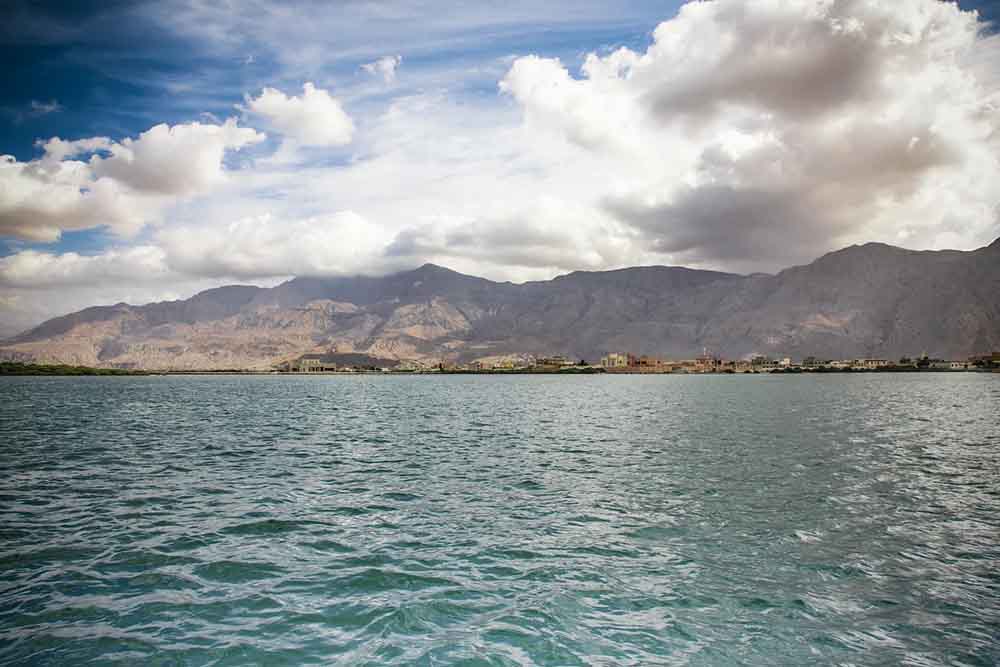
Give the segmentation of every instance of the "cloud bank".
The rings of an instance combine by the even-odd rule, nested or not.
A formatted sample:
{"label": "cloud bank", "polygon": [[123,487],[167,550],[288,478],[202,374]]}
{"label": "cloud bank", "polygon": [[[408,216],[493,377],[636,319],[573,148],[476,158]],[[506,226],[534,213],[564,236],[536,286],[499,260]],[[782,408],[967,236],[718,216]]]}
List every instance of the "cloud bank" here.
{"label": "cloud bank", "polygon": [[[223,161],[225,153],[262,141],[265,136],[252,129],[238,126],[233,118],[218,126],[194,123],[171,126],[156,125],[134,139],[128,137],[117,143],[104,136],[68,141],[55,137],[40,143],[42,158],[20,163],[11,155],[0,156],[0,235],[24,240],[49,242],[58,240],[64,231],[106,227],[121,235],[133,235],[146,224],[158,220],[163,208],[178,198],[202,193],[225,180]],[[77,159],[89,155],[88,161]]]}
{"label": "cloud bank", "polygon": [[764,269],[809,258],[836,245],[866,238],[939,246],[988,242],[998,231],[996,206],[1000,200],[997,131],[1000,124],[995,90],[965,65],[979,49],[997,47],[982,38],[975,15],[939,1],[906,0],[889,5],[858,0],[795,2],[717,0],[688,4],[656,29],[652,45],[642,54],[624,48],[604,56],[588,55],[578,80],[559,61],[530,56],[516,60],[500,86],[524,108],[526,121],[628,170],[628,162],[643,168],[601,199],[606,213],[635,229],[652,248],[676,259],[744,269]]}

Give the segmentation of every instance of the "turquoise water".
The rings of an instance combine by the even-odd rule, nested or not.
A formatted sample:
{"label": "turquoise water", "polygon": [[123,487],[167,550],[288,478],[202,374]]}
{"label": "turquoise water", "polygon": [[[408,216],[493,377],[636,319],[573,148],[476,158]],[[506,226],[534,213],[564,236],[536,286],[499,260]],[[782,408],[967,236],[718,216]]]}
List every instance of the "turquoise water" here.
{"label": "turquoise water", "polygon": [[1000,650],[1000,375],[942,374],[811,376],[592,376],[0,378],[0,662],[7,664],[665,665],[995,665]]}

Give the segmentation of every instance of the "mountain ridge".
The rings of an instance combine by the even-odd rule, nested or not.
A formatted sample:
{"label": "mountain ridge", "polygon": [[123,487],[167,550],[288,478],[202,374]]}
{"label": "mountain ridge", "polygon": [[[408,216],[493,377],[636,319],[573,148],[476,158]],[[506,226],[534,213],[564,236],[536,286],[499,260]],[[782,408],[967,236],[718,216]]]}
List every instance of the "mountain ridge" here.
{"label": "mountain ridge", "polygon": [[430,263],[386,276],[296,277],[270,288],[233,284],[205,290],[187,299],[136,305],[95,306],[49,320],[0,343],[0,358],[132,368],[263,368],[306,353],[366,354],[381,358],[461,361],[488,355],[521,353],[564,354],[592,359],[612,349],[667,356],[691,356],[706,348],[731,358],[753,353],[841,357],[915,354],[925,350],[950,357],[1000,349],[1000,239],[973,251],[917,251],[879,243],[853,245],[824,254],[812,262],[770,274],[744,275],[672,266],[642,266],[600,271],[575,271],[544,281],[496,282]]}

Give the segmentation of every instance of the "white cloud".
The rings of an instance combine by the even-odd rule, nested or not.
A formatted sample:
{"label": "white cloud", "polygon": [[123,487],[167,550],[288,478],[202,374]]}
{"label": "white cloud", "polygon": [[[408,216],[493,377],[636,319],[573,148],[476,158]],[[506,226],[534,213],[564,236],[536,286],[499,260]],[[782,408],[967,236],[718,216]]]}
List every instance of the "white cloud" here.
{"label": "white cloud", "polygon": [[87,163],[68,160],[64,161],[38,160],[26,163],[18,162],[11,156],[0,156],[0,235],[34,241],[50,242],[58,239],[62,231],[85,229],[105,225],[122,234],[131,234],[138,230],[149,216],[154,205],[141,197],[133,196],[110,178],[95,179]]}
{"label": "white cloud", "polygon": [[646,245],[676,261],[713,263],[727,268],[768,270],[811,258],[837,245],[858,240],[904,240],[927,248],[950,244],[970,248],[990,241],[997,234],[1000,181],[996,81],[966,63],[995,62],[995,39],[981,39],[975,14],[935,0],[907,0],[887,5],[859,0],[806,2],[720,0],[688,4],[655,30],[653,44],[642,54],[624,48],[605,56],[589,55],[577,80],[559,61],[531,56],[516,60],[500,86],[523,107],[527,124],[553,133],[603,160],[610,185],[602,195],[604,211],[638,231]]}
{"label": "white cloud", "polygon": [[387,241],[386,233],[354,212],[341,211],[333,214],[298,220],[283,220],[268,214],[244,218],[228,224],[175,227],[160,233],[157,238],[164,251],[167,264],[174,270],[190,275],[205,277],[257,278],[296,275],[335,275],[356,274],[376,270],[382,250]]}
{"label": "white cloud", "polygon": [[635,100],[616,77],[603,77],[585,80],[574,79],[558,59],[541,58],[533,55],[516,59],[498,86],[501,91],[514,97],[524,108],[527,123],[539,128],[556,131],[583,148],[598,150],[608,149],[627,153],[640,149],[642,116],[638,112]]}
{"label": "white cloud", "polygon": [[[544,135],[519,126],[516,111],[488,97],[472,102],[436,93],[397,98],[384,112],[366,120],[365,133],[358,138],[351,163],[334,167],[297,164],[291,169],[271,164],[255,170],[255,184],[246,183],[248,190],[282,194],[259,201],[260,209],[248,209],[231,198],[214,200],[208,218],[226,221],[270,212],[276,219],[293,220],[322,216],[324,211],[344,209],[363,215],[392,249],[391,262],[377,254],[363,260],[361,253],[355,264],[362,273],[377,273],[402,263],[413,267],[425,261],[436,261],[460,270],[502,279],[540,278],[582,266],[593,268],[651,259],[640,249],[622,247],[621,227],[599,208],[597,197],[607,184],[607,175],[600,170],[601,161],[565,148]],[[471,229],[481,230],[484,238],[474,245],[462,237]],[[493,246],[502,240],[509,244],[503,249]],[[552,246],[546,247],[541,238],[549,238]]]}
{"label": "white cloud", "polygon": [[68,158],[75,157],[85,154],[95,153],[99,151],[108,151],[112,145],[112,141],[106,137],[94,137],[78,140],[66,141],[56,136],[46,141],[37,140],[35,145],[43,150],[45,159],[49,162],[59,162]]}
{"label": "white cloud", "polygon": [[606,221],[591,207],[557,197],[543,196],[522,205],[508,205],[499,210],[484,210],[478,218],[448,221],[439,220],[404,229],[398,233],[386,250],[388,257],[407,259],[413,265],[428,260],[452,266],[461,266],[474,273],[481,273],[484,266],[494,267],[490,272],[495,274],[496,267],[514,268],[530,272],[538,270],[567,272],[580,269],[600,269],[621,263],[628,254],[629,238],[612,222]]}
{"label": "white cloud", "polygon": [[31,250],[26,250],[0,258],[0,287],[35,289],[54,287],[70,287],[75,285],[102,286],[142,283],[154,283],[171,276],[165,262],[165,252],[158,247],[145,245],[122,249],[111,249],[97,255],[87,256],[72,252],[56,254]]}
{"label": "white cloud", "polygon": [[386,83],[392,83],[396,77],[396,71],[402,62],[402,56],[398,55],[391,55],[389,56],[384,56],[372,62],[366,63],[361,66],[363,70],[372,75],[381,76]]}
{"label": "white cloud", "polygon": [[[42,158],[22,163],[11,156],[0,156],[0,235],[35,241],[56,241],[63,231],[106,226],[119,234],[132,235],[145,224],[157,220],[164,207],[179,198],[203,192],[224,179],[223,160],[225,152],[264,140],[264,136],[249,128],[240,127],[232,119],[220,125],[194,123],[173,126],[157,125],[133,139],[114,142],[104,136],[68,141],[56,137],[40,144],[44,152]],[[90,154],[88,162],[73,159]]]}
{"label": "white cloud", "polygon": [[301,146],[341,146],[350,143],[355,130],[354,123],[344,110],[340,102],[327,91],[308,82],[303,85],[303,94],[299,96],[288,96],[273,88],[264,88],[259,96],[246,98],[247,110],[264,118],[279,134]]}
{"label": "white cloud", "polygon": [[97,178],[110,177],[136,191],[172,195],[187,195],[199,193],[223,180],[222,158],[227,150],[237,150],[261,141],[266,137],[251,128],[238,126],[234,118],[220,124],[203,124],[197,122],[172,126],[159,124],[144,132],[136,139],[127,138],[108,147],[109,157],[94,156],[89,163]]}

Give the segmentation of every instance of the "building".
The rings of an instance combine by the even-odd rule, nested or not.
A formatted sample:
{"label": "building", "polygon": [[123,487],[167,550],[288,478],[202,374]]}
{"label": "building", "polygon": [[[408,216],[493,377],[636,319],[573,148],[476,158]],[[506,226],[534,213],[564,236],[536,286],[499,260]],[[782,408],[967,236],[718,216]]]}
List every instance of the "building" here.
{"label": "building", "polygon": [[634,365],[640,368],[651,369],[657,369],[664,366],[664,361],[657,357],[646,355],[641,355]]}
{"label": "building", "polygon": [[712,372],[720,369],[722,365],[722,360],[706,353],[694,359],[694,369],[700,372]]}
{"label": "building", "polygon": [[332,362],[328,362],[324,360],[324,355],[320,354],[308,354],[286,362],[282,366],[282,370],[288,372],[301,373],[332,372],[337,370],[336,364]]}
{"label": "building", "polygon": [[536,364],[537,366],[548,367],[556,367],[560,368],[565,367],[570,367],[575,365],[577,363],[564,356],[560,355],[555,355],[548,357],[541,357],[537,359]]}
{"label": "building", "polygon": [[854,362],[853,367],[861,369],[871,370],[883,368],[890,366],[891,364],[888,360],[882,359],[859,359]]}
{"label": "building", "polygon": [[622,368],[627,368],[632,365],[635,358],[631,354],[625,353],[610,353],[601,359],[601,366],[607,369]]}
{"label": "building", "polygon": [[750,360],[736,360],[727,364],[727,369],[737,373],[748,373],[753,371],[753,366]]}
{"label": "building", "polygon": [[980,368],[996,368],[1000,367],[1000,352],[993,352],[990,354],[977,355],[969,358],[970,365]]}
{"label": "building", "polygon": [[754,370],[761,371],[770,371],[779,367],[779,362],[764,356],[759,355],[753,357],[751,360],[751,364]]}

